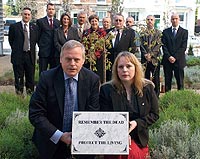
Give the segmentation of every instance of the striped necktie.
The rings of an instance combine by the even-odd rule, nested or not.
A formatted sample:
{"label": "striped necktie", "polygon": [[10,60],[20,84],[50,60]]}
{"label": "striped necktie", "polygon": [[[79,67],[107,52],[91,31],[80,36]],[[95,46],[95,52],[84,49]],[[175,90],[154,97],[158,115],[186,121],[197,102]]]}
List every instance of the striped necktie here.
{"label": "striped necktie", "polygon": [[72,130],[72,117],[75,105],[75,101],[74,98],[75,100],[73,89],[73,78],[69,78],[65,81],[65,85],[66,91],[65,90],[64,108],[63,125],[63,132],[71,132]]}

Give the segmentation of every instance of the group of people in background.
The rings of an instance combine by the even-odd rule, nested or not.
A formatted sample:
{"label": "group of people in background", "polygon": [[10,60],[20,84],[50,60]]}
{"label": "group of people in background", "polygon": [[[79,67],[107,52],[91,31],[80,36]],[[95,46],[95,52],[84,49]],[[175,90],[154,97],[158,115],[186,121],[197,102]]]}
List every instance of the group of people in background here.
{"label": "group of people in background", "polygon": [[[55,5],[49,2],[46,9],[47,15],[42,18],[37,20],[36,25],[30,22],[31,18],[31,8],[25,7],[22,11],[22,21],[10,26],[9,35],[9,42],[12,50],[11,59],[13,66],[15,81],[15,89],[17,94],[23,94],[25,75],[25,85],[27,94],[33,94],[30,100],[29,111],[29,119],[35,128],[33,138],[35,144],[42,159],[65,159],[71,157],[70,146],[71,143],[72,111],[128,111],[130,127],[129,132],[131,140],[130,153],[127,157],[118,155],[112,156],[104,155],[108,159],[143,159],[149,156],[148,145],[148,127],[157,121],[159,117],[158,99],[160,92],[160,65],[163,65],[165,80],[165,91],[170,91],[172,82],[173,72],[176,79],[178,91],[184,88],[184,68],[186,64],[185,57],[185,53],[187,46],[188,31],[179,26],[179,15],[174,13],[171,17],[172,26],[166,29],[162,32],[154,27],[155,23],[155,17],[151,15],[146,16],[146,27],[139,33],[133,29],[134,25],[134,17],[127,17],[125,21],[124,15],[118,14],[112,17],[113,23],[112,27],[110,17],[104,17],[102,22],[103,28],[99,27],[99,17],[94,14],[89,16],[88,21],[86,12],[82,11],[77,15],[78,23],[73,25],[71,17],[67,12],[61,15],[60,21],[55,18]],[[110,40],[111,47],[105,49],[110,53],[106,56],[112,62],[112,69],[106,70],[106,78],[107,82],[103,84],[103,51],[95,55],[97,71],[90,70],[90,63],[86,61],[87,49],[83,43],[83,39],[94,32],[101,37],[105,37],[110,34],[115,36]],[[40,79],[34,92],[34,80],[36,56],[35,47],[37,43],[39,47],[39,69]],[[76,159],[92,159],[96,156],[90,155],[77,155]],[[141,63],[134,54],[139,51],[141,55]],[[161,59],[161,47],[163,51],[163,58]],[[72,92],[72,96],[68,97]]]}

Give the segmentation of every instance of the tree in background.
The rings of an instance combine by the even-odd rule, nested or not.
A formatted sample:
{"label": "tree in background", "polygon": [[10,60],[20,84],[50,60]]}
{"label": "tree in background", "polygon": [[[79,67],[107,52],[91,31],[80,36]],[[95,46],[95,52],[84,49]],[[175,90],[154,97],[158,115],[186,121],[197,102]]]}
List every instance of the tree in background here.
{"label": "tree in background", "polygon": [[113,23],[113,16],[117,13],[118,13],[122,14],[123,10],[123,4],[124,0],[112,0],[111,13],[111,19]]}

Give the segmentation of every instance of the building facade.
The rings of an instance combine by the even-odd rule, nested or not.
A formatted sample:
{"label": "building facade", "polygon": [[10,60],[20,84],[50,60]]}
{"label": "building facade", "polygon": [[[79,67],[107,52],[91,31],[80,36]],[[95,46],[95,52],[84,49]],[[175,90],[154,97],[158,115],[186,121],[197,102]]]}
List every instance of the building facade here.
{"label": "building facade", "polygon": [[[180,14],[180,25],[184,28],[188,29],[189,33],[189,35],[194,35],[195,20],[196,0],[143,0],[141,3],[141,0],[122,0],[123,4],[123,10],[122,14],[123,14],[125,18],[129,16],[133,16],[135,20],[136,24],[145,24],[145,19],[147,15],[154,15],[156,19],[156,22],[155,27],[161,30],[162,30],[171,25],[170,18],[171,14],[176,13]],[[59,20],[61,14],[66,11],[69,11],[73,20],[74,23],[78,22],[77,21],[77,13],[81,11],[85,11],[90,15],[95,13],[99,16],[100,20],[100,26],[103,17],[108,16],[110,15],[112,0],[50,0],[45,2],[50,2],[56,4],[57,8],[57,12],[56,15]],[[46,7],[45,5],[44,8],[44,12],[45,14]],[[45,15],[41,15],[41,17],[43,16]]]}

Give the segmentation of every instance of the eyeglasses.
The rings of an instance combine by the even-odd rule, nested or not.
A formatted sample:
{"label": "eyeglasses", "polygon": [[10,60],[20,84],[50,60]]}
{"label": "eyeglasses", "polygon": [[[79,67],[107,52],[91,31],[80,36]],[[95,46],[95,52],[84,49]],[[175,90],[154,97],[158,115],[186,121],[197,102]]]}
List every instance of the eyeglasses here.
{"label": "eyeglasses", "polygon": [[117,19],[114,21],[119,22],[117,21],[122,22],[122,20],[121,19]]}
{"label": "eyeglasses", "polygon": [[149,21],[153,21],[153,19],[146,19]]}

